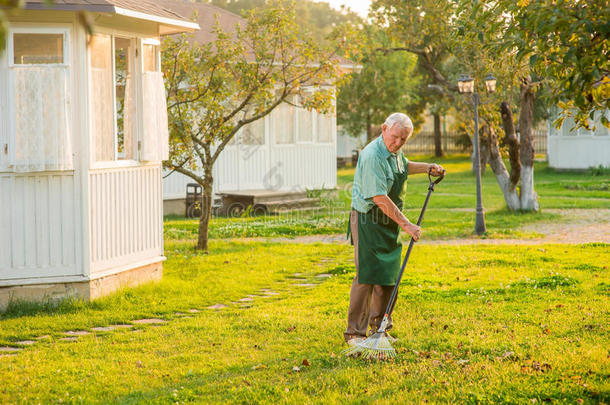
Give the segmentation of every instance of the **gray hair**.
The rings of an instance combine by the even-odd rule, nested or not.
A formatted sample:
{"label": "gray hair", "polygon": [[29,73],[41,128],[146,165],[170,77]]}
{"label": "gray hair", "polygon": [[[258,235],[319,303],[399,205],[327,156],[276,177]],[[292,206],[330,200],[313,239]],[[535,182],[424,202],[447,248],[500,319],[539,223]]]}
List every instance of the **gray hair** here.
{"label": "gray hair", "polygon": [[411,119],[407,115],[403,113],[396,112],[389,115],[386,119],[384,123],[389,128],[393,128],[396,124],[400,128],[409,129],[413,130],[413,125]]}

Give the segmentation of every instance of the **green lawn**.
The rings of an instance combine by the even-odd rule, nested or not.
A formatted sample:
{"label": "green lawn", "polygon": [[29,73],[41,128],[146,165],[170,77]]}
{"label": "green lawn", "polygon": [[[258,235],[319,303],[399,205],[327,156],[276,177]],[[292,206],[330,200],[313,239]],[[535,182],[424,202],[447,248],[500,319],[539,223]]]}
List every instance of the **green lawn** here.
{"label": "green lawn", "polygon": [[[124,291],[89,304],[69,301],[58,308],[30,305],[14,306],[0,318],[0,346],[44,335],[51,336],[15,355],[0,357],[0,403],[398,403],[410,400],[471,403],[513,402],[602,403],[610,402],[609,276],[610,246],[606,244],[521,246],[416,246],[403,283],[395,313],[398,358],[393,363],[371,363],[341,357],[342,337],[353,269],[350,246],[326,244],[304,245],[213,241],[210,254],[194,253],[190,243],[168,241],[164,281]],[[121,323],[144,317],[167,319],[167,324],[91,334],[72,342],[59,341],[62,332]],[[248,295],[256,295],[250,307],[230,303]],[[229,307],[215,311],[204,307],[221,302]],[[280,293],[264,299],[261,288]],[[313,283],[316,287],[297,287],[296,283]],[[332,274],[331,278],[315,277],[321,273]],[[198,309],[203,312],[191,314],[187,310]]]}
{"label": "green lawn", "polygon": [[[393,363],[370,363],[341,356],[349,290],[354,271],[351,246],[336,244],[287,244],[256,241],[222,240],[230,237],[281,236],[342,233],[345,229],[349,192],[327,200],[326,212],[251,218],[216,218],[212,221],[210,254],[193,251],[197,221],[169,217],[165,223],[166,257],[163,281],[121,291],[91,303],[67,300],[58,305],[17,303],[0,316],[0,404],[9,403],[321,403],[403,403],[407,402],[508,403],[610,403],[610,272],[610,244],[561,245],[442,245],[442,239],[470,236],[473,224],[473,185],[467,160],[460,156],[441,160],[449,171],[448,179],[439,185],[424,222],[425,237],[440,240],[438,245],[418,245],[414,250],[402,284],[394,318],[398,357]],[[521,231],[520,224],[560,220],[560,215],[543,211],[547,208],[581,207],[606,208],[609,196],[607,178],[589,173],[557,173],[539,164],[536,175],[543,213],[539,214],[507,213],[491,173],[483,177],[489,237],[537,237],[535,233]],[[406,212],[414,220],[426,191],[425,176],[412,177],[407,191]],[[133,327],[94,332],[90,328],[128,323]],[[62,340],[66,331],[90,331],[74,341]],[[339,185],[345,186],[354,174],[349,169],[339,171]],[[166,322],[156,325],[131,324],[141,318],[160,318]],[[5,347],[23,347],[17,354],[8,353]],[[35,340],[32,346],[17,343],[24,340]],[[227,305],[221,309],[207,309],[216,304]]]}
{"label": "green lawn", "polygon": [[[535,238],[541,235],[531,231],[524,231],[519,227],[537,222],[561,221],[560,215],[545,210],[555,208],[610,208],[610,181],[607,174],[592,171],[576,172],[559,172],[548,168],[547,163],[535,163],[536,191],[540,197],[541,212],[537,214],[529,213],[512,213],[506,210],[503,198],[493,174],[489,168],[482,179],[483,198],[488,232],[484,237],[503,238]],[[353,168],[338,170],[338,194],[332,198],[323,195],[321,210],[313,212],[302,212],[260,217],[232,218],[213,218],[210,225],[210,238],[298,236],[317,234],[336,234],[345,232],[351,199],[351,183],[353,179]],[[430,203],[424,222],[424,237],[430,239],[460,238],[473,236],[474,225],[475,185],[468,158],[464,156],[450,156],[445,158],[416,157],[412,160],[441,163],[448,171],[446,179],[438,185]],[[412,221],[416,221],[427,192],[427,175],[414,175],[409,178],[404,197],[406,214]],[[172,217],[165,220],[166,238],[193,239],[197,232],[198,221]]]}

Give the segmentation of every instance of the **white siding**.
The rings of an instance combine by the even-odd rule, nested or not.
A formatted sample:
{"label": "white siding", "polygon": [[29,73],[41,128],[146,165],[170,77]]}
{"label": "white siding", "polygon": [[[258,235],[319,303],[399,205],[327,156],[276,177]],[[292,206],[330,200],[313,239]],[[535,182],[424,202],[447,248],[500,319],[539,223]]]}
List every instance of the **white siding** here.
{"label": "white siding", "polygon": [[142,262],[162,256],[162,215],[161,170],[159,165],[97,170],[90,172],[91,234],[91,275],[110,269]]}
{"label": "white siding", "polygon": [[[548,131],[548,149],[547,154],[550,167],[561,169],[584,169],[601,166],[606,167],[610,167],[610,131],[601,124],[601,112],[597,112],[593,123],[596,127],[596,131],[590,131],[583,128],[575,129],[575,124],[573,118],[567,118],[559,129],[555,128],[552,123],[556,117],[552,115],[549,120]],[[605,110],[606,118],[610,118],[610,111]]]}
{"label": "white siding", "polygon": [[[276,144],[272,118],[266,117],[265,122],[265,143],[261,145],[246,145],[236,142],[228,145],[222,152],[213,169],[215,193],[231,191],[252,190],[288,190],[303,191],[307,189],[328,188],[336,188],[336,159],[337,155],[335,119],[332,119],[332,140],[327,143],[320,143],[314,142],[286,144]],[[163,199],[185,199],[186,184],[194,182],[191,178],[175,172],[163,179]],[[317,115],[314,111],[314,122]]]}
{"label": "white siding", "polygon": [[0,245],[2,249],[0,253],[0,285],[10,284],[10,280],[20,279],[71,276],[82,275],[81,257],[80,208],[78,191],[73,173],[56,173],[22,175],[4,174],[0,175]]}

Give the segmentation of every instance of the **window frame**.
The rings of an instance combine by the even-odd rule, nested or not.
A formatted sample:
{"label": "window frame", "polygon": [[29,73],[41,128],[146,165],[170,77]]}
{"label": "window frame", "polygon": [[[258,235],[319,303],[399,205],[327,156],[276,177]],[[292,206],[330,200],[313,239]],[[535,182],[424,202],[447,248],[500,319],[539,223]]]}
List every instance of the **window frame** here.
{"label": "window frame", "polygon": [[[69,68],[71,67],[70,42],[71,39],[70,34],[71,28],[62,23],[61,25],[27,26],[27,25],[10,27],[8,31],[8,42],[6,50],[6,54],[8,59],[8,69],[28,66],[43,67],[64,67]],[[63,63],[35,64],[14,64],[14,34],[63,34],[63,39],[62,43],[63,47]]]}
{"label": "window frame", "polygon": [[[93,29],[93,35],[97,34],[111,36],[112,81],[113,91],[112,102],[113,108],[114,132],[113,143],[114,159],[105,161],[95,161],[95,140],[90,138],[90,168],[94,170],[127,167],[135,167],[147,164],[147,162],[141,160],[141,144],[143,137],[143,120],[144,118],[142,114],[143,100],[142,78],[144,73],[143,45],[157,45],[156,56],[157,72],[161,72],[161,41],[148,35],[127,31],[114,29],[105,27],[95,26]],[[116,37],[135,41],[134,52],[134,63],[136,118],[137,123],[133,140],[135,147],[135,154],[134,159],[118,159],[118,135],[116,101],[116,92],[115,39]],[[88,85],[91,86],[91,49],[87,46],[86,57],[88,80]],[[89,98],[88,103],[89,123],[92,119],[91,103]],[[89,87],[89,97],[91,97],[91,87]]]}
{"label": "window frame", "polygon": [[[9,118],[11,109],[9,104],[8,85],[9,70],[8,65],[7,51],[0,53],[0,173],[9,171],[9,150],[10,146],[9,127]],[[8,38],[5,38],[5,51],[8,47]]]}
{"label": "window frame", "polygon": [[[15,116],[15,96],[12,84],[14,80],[13,70],[32,67],[51,68],[62,68],[68,71],[67,87],[68,104],[67,106],[69,119],[68,123],[71,133],[73,147],[75,142],[73,107],[72,101],[74,94],[73,56],[74,48],[73,40],[75,36],[74,27],[71,23],[42,23],[20,22],[18,23],[10,23],[7,29],[5,39],[5,50],[0,56],[0,72],[4,71],[6,74],[0,76],[0,106],[4,104],[5,108],[0,111],[0,118],[4,118],[0,124],[0,173],[14,173],[12,165],[17,141],[15,121],[11,118]],[[63,63],[37,64],[14,64],[14,34],[63,34]],[[73,154],[77,153],[73,149]]]}

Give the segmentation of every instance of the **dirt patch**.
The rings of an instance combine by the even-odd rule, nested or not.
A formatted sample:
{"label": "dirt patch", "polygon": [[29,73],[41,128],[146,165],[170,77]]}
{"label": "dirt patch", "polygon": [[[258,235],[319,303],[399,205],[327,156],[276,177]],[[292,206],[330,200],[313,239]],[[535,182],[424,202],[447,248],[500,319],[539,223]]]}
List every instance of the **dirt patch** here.
{"label": "dirt patch", "polygon": [[[561,219],[553,222],[538,222],[520,227],[519,230],[526,232],[535,232],[545,236],[534,239],[500,239],[472,237],[457,239],[431,240],[422,239],[418,244],[448,244],[452,245],[481,244],[531,244],[562,243],[575,244],[597,242],[610,243],[610,209],[548,209],[544,211],[561,215]],[[345,234],[336,234],[332,235],[310,235],[291,238],[280,237],[274,238],[244,238],[239,240],[265,241],[279,243],[327,243],[348,244]]]}

